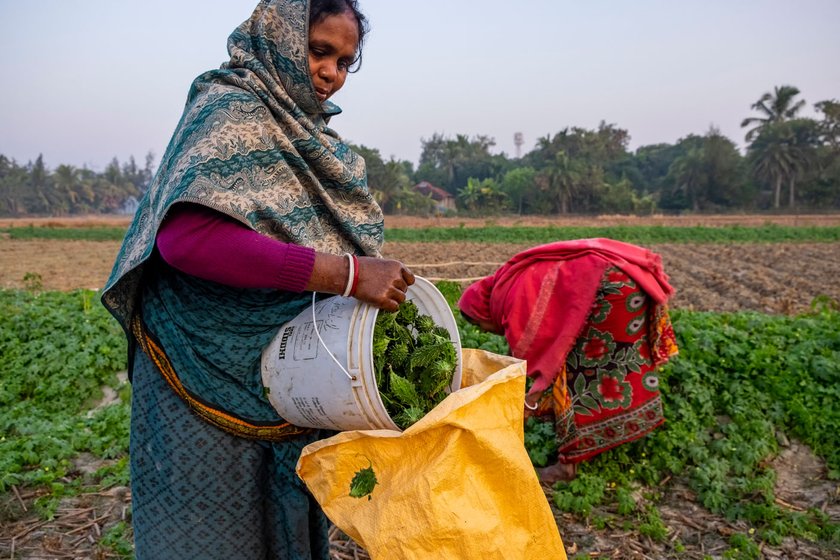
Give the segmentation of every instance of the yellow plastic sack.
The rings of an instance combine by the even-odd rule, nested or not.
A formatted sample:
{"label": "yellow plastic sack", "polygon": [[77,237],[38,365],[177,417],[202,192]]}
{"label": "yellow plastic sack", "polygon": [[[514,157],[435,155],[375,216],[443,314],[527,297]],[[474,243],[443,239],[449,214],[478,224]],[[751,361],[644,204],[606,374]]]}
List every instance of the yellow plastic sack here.
{"label": "yellow plastic sack", "polygon": [[[547,558],[564,560],[566,555],[554,518],[524,446],[523,421],[526,362],[478,350],[463,350],[463,385],[470,385],[452,394],[421,420],[403,432],[379,430],[345,432],[305,447],[296,470],[332,522],[367,550],[373,560],[502,560]],[[350,496],[350,486],[356,473],[370,467],[378,480],[371,494],[359,498]]]}

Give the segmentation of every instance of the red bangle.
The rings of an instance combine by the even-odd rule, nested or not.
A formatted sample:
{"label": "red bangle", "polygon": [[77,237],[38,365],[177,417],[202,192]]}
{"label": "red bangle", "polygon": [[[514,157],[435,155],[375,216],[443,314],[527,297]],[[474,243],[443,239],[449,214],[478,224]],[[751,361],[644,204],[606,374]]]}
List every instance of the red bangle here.
{"label": "red bangle", "polygon": [[359,264],[356,255],[352,255],[353,262],[354,266],[354,271],[350,293],[351,297],[355,295],[357,287],[359,276]]}

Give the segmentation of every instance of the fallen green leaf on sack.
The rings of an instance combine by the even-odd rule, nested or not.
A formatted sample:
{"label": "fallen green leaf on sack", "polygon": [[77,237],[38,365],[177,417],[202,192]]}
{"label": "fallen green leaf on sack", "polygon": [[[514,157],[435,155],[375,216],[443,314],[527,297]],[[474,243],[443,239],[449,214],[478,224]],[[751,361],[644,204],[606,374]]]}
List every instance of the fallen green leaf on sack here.
{"label": "fallen green leaf on sack", "polygon": [[396,313],[379,312],[377,318],[372,341],[374,365],[378,389],[384,404],[395,424],[404,429],[415,423],[445,398],[452,383],[457,366],[458,356],[447,329],[436,324],[432,317],[420,313],[415,303],[409,300],[403,302]]}
{"label": "fallen green leaf on sack", "polygon": [[360,498],[367,496],[369,501],[371,499],[370,495],[373,491],[378,482],[371,463],[368,467],[361,469],[355,473],[350,485],[350,490],[349,494],[351,497]]}

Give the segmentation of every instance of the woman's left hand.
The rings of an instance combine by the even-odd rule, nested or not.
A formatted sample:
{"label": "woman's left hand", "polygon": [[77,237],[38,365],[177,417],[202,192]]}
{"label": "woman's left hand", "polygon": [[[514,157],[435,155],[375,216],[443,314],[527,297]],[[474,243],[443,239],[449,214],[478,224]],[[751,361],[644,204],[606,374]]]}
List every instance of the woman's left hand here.
{"label": "woman's left hand", "polygon": [[359,277],[354,297],[375,307],[388,311],[396,311],[401,303],[406,300],[406,292],[409,286],[415,283],[414,274],[399,261],[372,257],[358,257]]}

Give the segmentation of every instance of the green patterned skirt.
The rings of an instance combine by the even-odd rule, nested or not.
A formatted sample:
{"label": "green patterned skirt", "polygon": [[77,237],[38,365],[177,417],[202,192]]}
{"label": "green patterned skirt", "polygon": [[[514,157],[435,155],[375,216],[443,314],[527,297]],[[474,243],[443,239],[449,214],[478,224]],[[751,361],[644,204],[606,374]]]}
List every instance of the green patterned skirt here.
{"label": "green patterned skirt", "polygon": [[329,560],[328,520],[294,471],[302,447],[324,436],[319,433],[300,436],[278,443],[250,440],[227,433],[202,420],[174,392],[144,353],[138,351],[134,361],[130,447],[130,463],[136,559],[140,560],[229,559]]}

